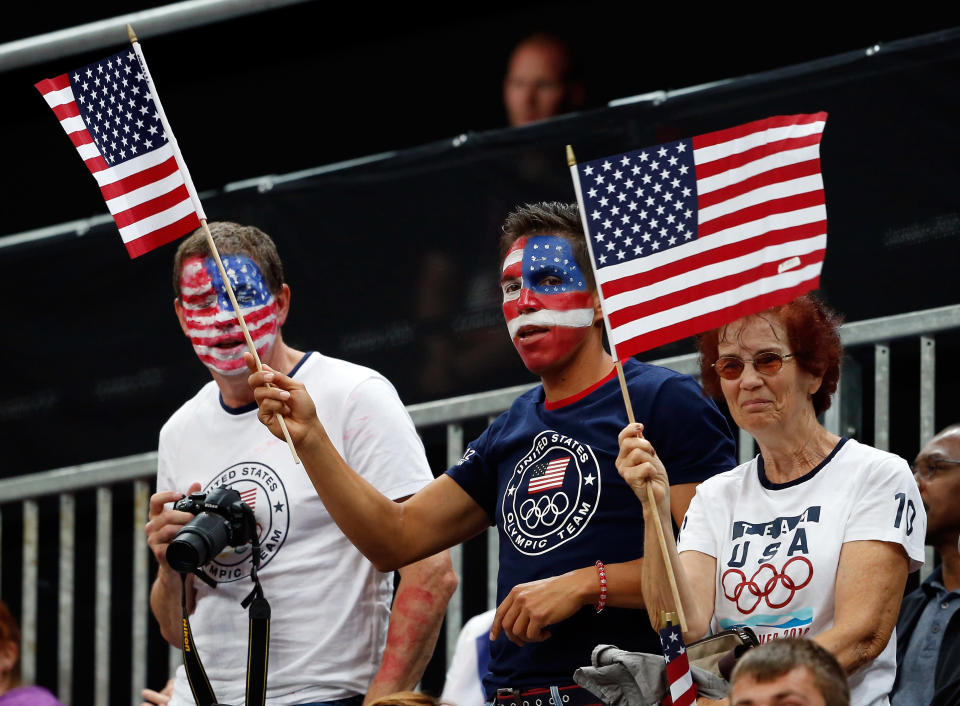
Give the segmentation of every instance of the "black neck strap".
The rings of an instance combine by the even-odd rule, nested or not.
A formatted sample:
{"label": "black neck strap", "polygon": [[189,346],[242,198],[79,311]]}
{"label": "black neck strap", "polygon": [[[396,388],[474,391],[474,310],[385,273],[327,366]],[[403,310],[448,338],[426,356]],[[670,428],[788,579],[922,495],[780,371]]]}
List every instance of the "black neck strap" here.
{"label": "black neck strap", "polygon": [[[255,587],[241,603],[242,607],[248,608],[249,626],[246,689],[246,706],[264,706],[266,695],[271,608],[263,593],[258,574],[260,551],[259,543],[254,542],[251,575]],[[189,623],[186,598],[186,574],[181,574],[182,582],[181,602],[182,608],[183,638],[182,651],[186,675],[197,706],[214,706],[218,703],[199,656]],[[198,574],[209,583],[210,578],[198,570]]]}

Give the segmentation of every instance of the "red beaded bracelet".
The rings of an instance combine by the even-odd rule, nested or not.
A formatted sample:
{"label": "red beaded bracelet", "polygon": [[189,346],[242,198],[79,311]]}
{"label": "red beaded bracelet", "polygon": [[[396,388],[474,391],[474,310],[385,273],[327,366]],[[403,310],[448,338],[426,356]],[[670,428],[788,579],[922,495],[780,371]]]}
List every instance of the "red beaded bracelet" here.
{"label": "red beaded bracelet", "polygon": [[605,566],[599,559],[595,564],[599,578],[600,588],[600,592],[599,599],[595,606],[596,612],[599,613],[605,608],[607,596],[607,581],[605,573]]}

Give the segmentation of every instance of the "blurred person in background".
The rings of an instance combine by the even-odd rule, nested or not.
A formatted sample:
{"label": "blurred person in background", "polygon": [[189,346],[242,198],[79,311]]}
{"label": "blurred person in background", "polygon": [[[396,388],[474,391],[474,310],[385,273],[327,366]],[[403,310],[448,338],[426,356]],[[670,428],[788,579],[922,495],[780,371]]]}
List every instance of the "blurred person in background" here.
{"label": "blurred person in background", "polygon": [[512,51],[503,85],[504,104],[510,126],[520,126],[539,121],[579,108],[583,105],[585,92],[570,45],[554,35],[541,32],[529,36],[520,41]]}
{"label": "blurred person in background", "polygon": [[20,643],[21,635],[19,627],[5,603],[0,600],[0,706],[63,706],[49,690],[39,686],[22,686],[20,674]]}

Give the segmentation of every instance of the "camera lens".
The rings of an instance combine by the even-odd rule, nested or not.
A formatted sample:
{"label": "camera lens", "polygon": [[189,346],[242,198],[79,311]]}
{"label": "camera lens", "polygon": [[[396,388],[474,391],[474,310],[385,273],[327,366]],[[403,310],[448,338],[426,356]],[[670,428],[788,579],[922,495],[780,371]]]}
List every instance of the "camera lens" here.
{"label": "camera lens", "polygon": [[175,570],[182,573],[191,572],[204,565],[221,552],[228,543],[228,522],[223,518],[209,512],[202,512],[180,530],[168,547],[166,557],[168,564]]}

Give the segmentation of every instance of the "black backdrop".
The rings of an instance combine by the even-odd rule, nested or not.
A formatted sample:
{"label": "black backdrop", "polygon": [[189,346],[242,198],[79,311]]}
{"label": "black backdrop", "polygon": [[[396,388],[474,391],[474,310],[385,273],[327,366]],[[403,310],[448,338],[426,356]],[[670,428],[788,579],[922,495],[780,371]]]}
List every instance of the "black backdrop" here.
{"label": "black backdrop", "polygon": [[[468,130],[464,139],[431,142],[363,166],[231,191],[215,188],[233,177],[295,169],[361,152],[330,137],[355,114],[341,105],[324,105],[324,118],[301,115],[270,88],[273,69],[225,78],[220,99],[204,110],[173,107],[185,92],[203,93],[201,79],[179,83],[168,101],[163,63],[174,51],[169,41],[144,46],[189,162],[199,182],[209,217],[257,224],[275,237],[286,264],[294,302],[284,336],[294,345],[373,365],[393,380],[407,403],[529,381],[503,331],[495,288],[497,226],[513,204],[540,199],[574,199],[562,147],[570,142],[581,159],[712,130],[775,114],[827,110],[830,114],[821,149],[829,220],[829,247],[822,280],[825,298],[854,320],[955,303],[959,232],[956,80],[960,66],[960,32],[949,31],[918,39],[886,44],[875,56],[857,52],[654,102],[591,110],[520,130]],[[174,244],[130,262],[112,225],[0,249],[0,276],[7,306],[8,377],[0,395],[4,476],[151,450],[163,420],[208,378],[175,324],[169,270]],[[7,232],[97,212],[98,193],[42,103],[14,128],[49,136],[40,163],[23,161],[26,178],[7,190]],[[894,365],[892,449],[910,458],[917,447],[915,350],[896,346],[906,363]],[[417,142],[424,135],[391,133],[391,120],[413,125],[417,118],[395,83],[387,90],[389,110],[363,116],[367,152]],[[53,624],[56,593],[54,504],[44,503],[40,601],[47,627]],[[945,363],[957,358],[956,336],[939,340],[938,419],[941,425],[956,419],[957,378]],[[125,596],[129,566],[128,495],[117,495],[114,596]],[[4,512],[3,597],[18,594],[19,513]],[[92,620],[78,609],[76,693],[83,702],[91,687]],[[129,604],[116,599],[113,669],[120,678],[129,671],[129,651],[120,648]],[[80,604],[91,597],[93,549],[82,539],[78,555]],[[41,640],[40,682],[55,681],[55,641]],[[470,605],[479,605],[482,568],[471,565],[463,586]],[[153,634],[151,683],[156,684],[166,656]],[[246,172],[222,171],[240,149],[251,155]],[[416,47],[408,40],[403,50],[442,59],[443,46]],[[267,113],[290,115],[291,130],[261,123]],[[215,120],[231,119],[228,143],[218,142]],[[199,47],[197,32],[179,35],[181,52]],[[82,523],[92,522],[91,497],[80,497]],[[442,454],[426,435],[435,469],[442,468]],[[324,132],[303,133],[303,120],[324,124]],[[645,357],[689,350],[685,341]],[[870,356],[863,356],[864,378],[870,379]],[[488,111],[479,128],[497,124]],[[440,684],[436,666],[425,684]],[[861,437],[872,437],[868,413]],[[80,56],[54,71],[82,64]],[[274,101],[262,106],[260,88]]]}

